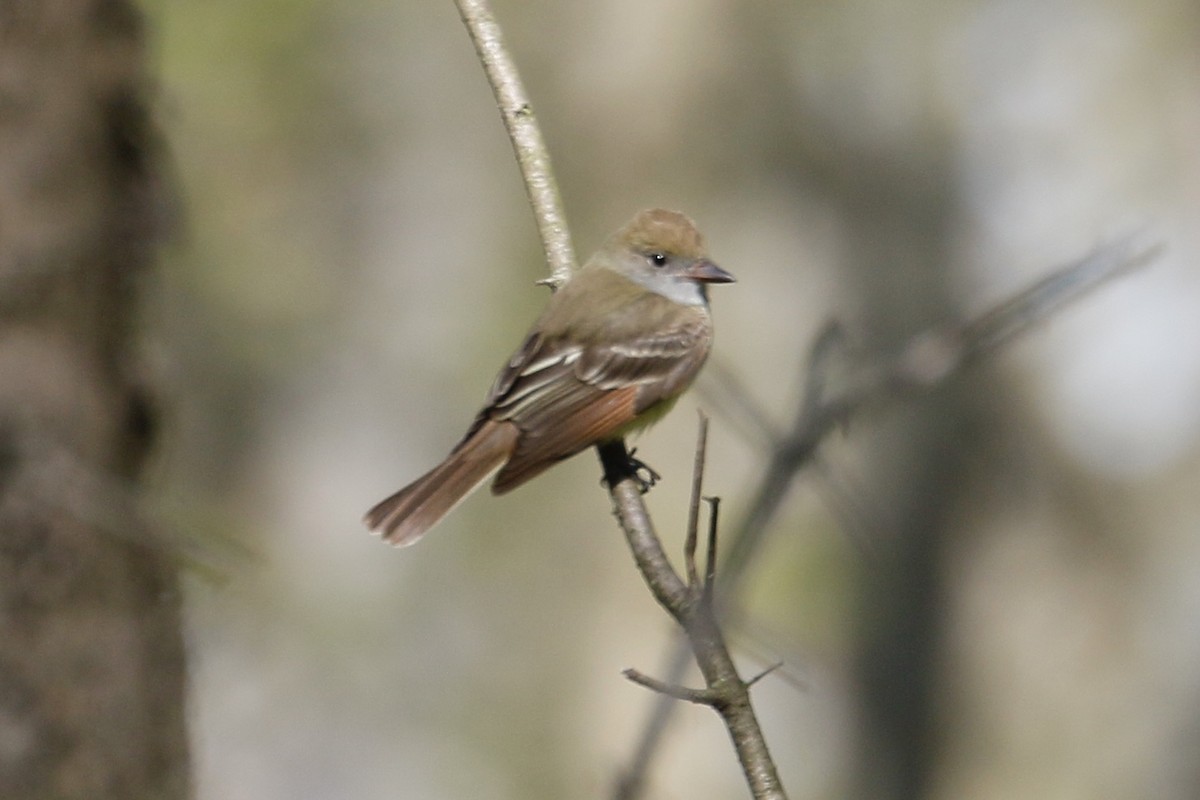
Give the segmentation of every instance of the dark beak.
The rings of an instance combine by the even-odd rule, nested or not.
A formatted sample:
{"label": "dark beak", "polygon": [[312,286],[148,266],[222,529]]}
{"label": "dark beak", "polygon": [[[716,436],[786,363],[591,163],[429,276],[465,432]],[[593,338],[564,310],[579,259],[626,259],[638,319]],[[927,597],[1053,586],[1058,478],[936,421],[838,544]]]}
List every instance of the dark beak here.
{"label": "dark beak", "polygon": [[730,283],[736,281],[732,275],[707,259],[701,259],[692,262],[683,273],[685,277],[695,281],[706,283]]}

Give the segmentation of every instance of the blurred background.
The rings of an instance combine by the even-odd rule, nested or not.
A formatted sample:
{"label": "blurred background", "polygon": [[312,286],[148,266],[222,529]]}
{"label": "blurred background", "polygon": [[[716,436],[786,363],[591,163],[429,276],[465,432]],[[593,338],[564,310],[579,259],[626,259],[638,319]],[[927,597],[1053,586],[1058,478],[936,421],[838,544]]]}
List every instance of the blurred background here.
{"label": "blurred background", "polygon": [[[760,717],[792,798],[1196,798],[1200,788],[1200,246],[1200,6],[1180,0],[738,2],[498,0],[495,7],[546,134],[581,258],[641,207],[675,207],[694,217],[737,284],[714,289],[715,356],[780,428],[795,414],[810,341],[827,319],[841,320],[857,354],[886,355],[923,330],[977,313],[1057,267],[1126,232],[1145,229],[1168,246],[1151,268],[1118,280],[932,394],[877,404],[832,439],[795,483],[745,584],[744,621],[731,635],[746,675],[782,659],[787,666],[755,687]],[[192,732],[198,797],[243,800],[302,797],[605,798],[630,758],[653,698],[620,676],[627,666],[662,675],[672,626],[638,579],[588,453],[503,499],[478,493],[417,547],[395,552],[367,534],[358,521],[367,507],[437,462],[461,435],[501,365],[546,300],[540,245],[490,92],[452,2],[147,1],[157,112],[168,139],[184,224],[148,291],[146,331],[169,419],[150,476],[154,513],[201,554],[185,576]],[[745,797],[744,783],[721,723],[707,708],[679,708],[648,779],[649,798]],[[637,446],[665,478],[648,502],[671,553],[680,552],[697,408],[712,391],[712,375]],[[731,526],[743,516],[768,458],[764,444],[721,415],[713,418],[707,486]]]}

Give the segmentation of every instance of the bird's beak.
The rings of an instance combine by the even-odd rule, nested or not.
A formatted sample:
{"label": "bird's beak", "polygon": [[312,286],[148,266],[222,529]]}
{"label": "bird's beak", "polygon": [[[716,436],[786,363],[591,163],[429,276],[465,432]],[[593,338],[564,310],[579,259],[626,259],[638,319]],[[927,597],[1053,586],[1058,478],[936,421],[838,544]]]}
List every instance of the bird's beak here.
{"label": "bird's beak", "polygon": [[730,283],[736,281],[732,275],[707,259],[699,259],[692,262],[683,272],[684,277],[701,283]]}

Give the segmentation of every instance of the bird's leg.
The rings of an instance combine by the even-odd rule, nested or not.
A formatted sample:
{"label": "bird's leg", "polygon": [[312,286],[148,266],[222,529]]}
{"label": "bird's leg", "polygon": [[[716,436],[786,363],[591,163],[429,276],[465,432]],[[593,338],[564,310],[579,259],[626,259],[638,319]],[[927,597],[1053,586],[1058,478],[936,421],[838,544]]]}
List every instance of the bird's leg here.
{"label": "bird's leg", "polygon": [[640,493],[645,494],[662,477],[647,464],[633,457],[636,450],[628,452],[622,439],[597,445],[604,471],[603,482],[610,487],[627,478],[632,479],[636,484]]}

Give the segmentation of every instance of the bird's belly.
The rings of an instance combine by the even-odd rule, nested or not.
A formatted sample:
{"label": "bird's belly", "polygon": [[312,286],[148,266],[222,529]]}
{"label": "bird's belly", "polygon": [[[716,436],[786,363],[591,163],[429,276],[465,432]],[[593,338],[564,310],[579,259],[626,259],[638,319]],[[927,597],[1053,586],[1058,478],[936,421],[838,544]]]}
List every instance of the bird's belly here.
{"label": "bird's belly", "polygon": [[678,395],[661,401],[649,407],[631,420],[614,431],[606,440],[611,441],[623,438],[640,432],[651,426],[672,410],[678,399]]}

